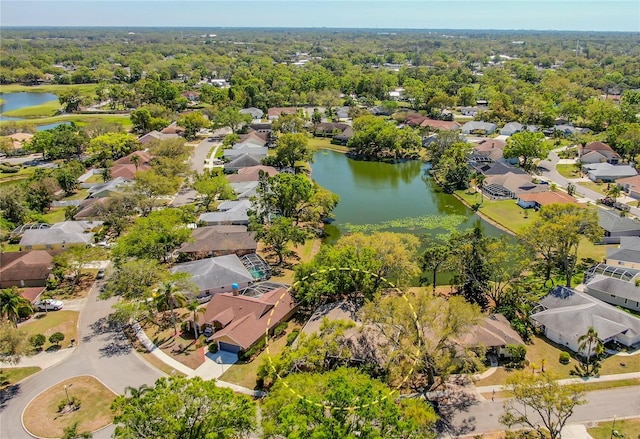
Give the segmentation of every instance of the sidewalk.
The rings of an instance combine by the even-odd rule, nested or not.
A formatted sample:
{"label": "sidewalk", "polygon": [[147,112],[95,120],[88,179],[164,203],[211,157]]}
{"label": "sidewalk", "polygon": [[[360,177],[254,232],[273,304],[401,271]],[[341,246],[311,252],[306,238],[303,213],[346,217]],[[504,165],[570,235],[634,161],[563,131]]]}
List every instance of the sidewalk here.
{"label": "sidewalk", "polygon": [[[563,385],[572,384],[585,384],[603,382],[607,382],[630,379],[640,378],[640,372],[631,372],[622,374],[608,375],[597,377],[576,378],[562,379],[557,382]],[[501,391],[506,389],[501,385],[495,385],[491,386],[476,387],[477,393],[489,393],[495,391]]]}
{"label": "sidewalk", "polygon": [[15,364],[0,362],[0,368],[33,367],[39,367],[44,370],[45,369],[54,366],[68,358],[73,353],[77,346],[77,345],[71,348],[61,349],[55,352],[46,352],[44,351],[32,356],[22,357],[19,363]]}
{"label": "sidewalk", "polygon": [[216,379],[239,359],[236,354],[221,351],[215,354],[207,353],[203,364],[194,370],[181,363],[170,356],[157,347],[148,337],[137,322],[132,325],[137,337],[147,350],[157,358],[174,369],[184,374],[189,378],[198,376],[206,380],[215,379],[217,386],[229,388],[236,392],[246,394],[258,398],[264,396],[264,392],[247,388]]}

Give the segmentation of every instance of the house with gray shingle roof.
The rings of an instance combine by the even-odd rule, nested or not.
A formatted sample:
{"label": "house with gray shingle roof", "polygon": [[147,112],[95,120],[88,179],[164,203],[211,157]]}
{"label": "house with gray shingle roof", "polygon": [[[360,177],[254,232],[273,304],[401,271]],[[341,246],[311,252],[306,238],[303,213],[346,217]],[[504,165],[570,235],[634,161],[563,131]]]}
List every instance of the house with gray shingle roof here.
{"label": "house with gray shingle roof", "polygon": [[243,154],[224,164],[224,170],[232,172],[237,171],[243,168],[256,166],[261,165],[261,159],[251,154]]}
{"label": "house with gray shingle roof", "polygon": [[201,214],[198,221],[210,226],[219,225],[248,225],[249,219],[247,211],[252,207],[251,203],[247,198],[242,200],[230,201],[223,201],[218,207],[218,211],[214,212],[209,212]]}
{"label": "house with gray shingle roof", "polygon": [[566,287],[556,287],[546,296],[540,300],[538,305],[531,317],[532,321],[544,331],[545,336],[554,342],[567,347],[575,352],[579,352],[579,344],[578,339],[588,331],[589,327],[594,327],[603,343],[614,341],[626,346],[632,346],[640,343],[640,318],[634,316],[613,306],[603,302],[587,294],[576,291]]}
{"label": "house with gray shingle roof", "polygon": [[599,225],[605,230],[603,241],[603,243],[610,244],[620,243],[621,237],[632,236],[640,236],[640,222],[634,219],[626,217],[621,217],[619,213],[601,208],[598,209],[599,219]]}
{"label": "house with gray shingle roof", "polygon": [[257,108],[253,107],[248,107],[250,108],[245,108],[240,110],[239,113],[242,114],[249,114],[252,118],[255,121],[259,121],[263,118],[264,114],[265,113],[261,110]]}
{"label": "house with gray shingle roof", "polygon": [[26,250],[64,249],[73,246],[92,244],[94,235],[93,230],[100,227],[103,223],[102,221],[66,221],[54,224],[50,228],[44,229],[33,229],[25,230],[20,241],[20,248]]}
{"label": "house with gray shingle roof", "polygon": [[620,238],[620,244],[618,248],[607,248],[605,263],[609,265],[635,269],[640,269],[640,237],[623,237]]}
{"label": "house with gray shingle roof", "polygon": [[461,128],[461,132],[464,134],[481,133],[487,135],[494,133],[497,129],[497,125],[493,123],[477,121],[471,121],[464,124]]}
{"label": "house with gray shingle roof", "polygon": [[587,173],[588,177],[593,181],[610,182],[614,182],[619,179],[630,177],[637,175],[635,168],[629,165],[615,165],[606,162],[600,163],[587,164],[582,167],[583,171]]}
{"label": "house with gray shingle roof", "polygon": [[184,273],[188,273],[190,276],[189,280],[198,286],[199,290],[197,298],[200,302],[210,300],[215,293],[232,292],[236,283],[240,289],[246,287],[254,281],[254,279],[236,254],[221,256],[177,264],[171,269],[171,274]]}
{"label": "house with gray shingle roof", "polygon": [[93,186],[88,189],[89,194],[89,198],[102,198],[109,197],[116,193],[122,193],[128,187],[134,183],[130,180],[123,177],[117,177],[104,183]]}
{"label": "house with gray shingle roof", "polygon": [[636,286],[634,280],[628,281],[600,274],[591,278],[584,288],[584,292],[602,301],[615,306],[620,306],[635,311],[640,311],[640,287]]}

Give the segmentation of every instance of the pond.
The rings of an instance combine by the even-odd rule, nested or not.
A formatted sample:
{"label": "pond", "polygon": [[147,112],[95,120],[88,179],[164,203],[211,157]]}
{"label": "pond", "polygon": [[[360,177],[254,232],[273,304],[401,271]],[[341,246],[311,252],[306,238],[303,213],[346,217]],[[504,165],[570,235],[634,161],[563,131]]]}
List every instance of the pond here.
{"label": "pond", "polygon": [[[372,161],[352,160],[345,154],[329,150],[320,150],[315,153],[312,165],[312,178],[319,184],[329,190],[340,195],[340,201],[334,212],[335,220],[324,228],[327,235],[326,241],[330,243],[335,242],[342,234],[357,231],[390,231],[433,236],[445,233],[453,229],[464,230],[479,224],[485,235],[494,236],[502,236],[506,233],[483,220],[474,212],[453,196],[442,192],[427,172],[430,168],[429,164],[418,161],[406,161],[394,164]],[[450,278],[447,274],[438,276],[438,283],[446,283]]]}
{"label": "pond", "polygon": [[0,97],[4,102],[0,106],[0,121],[19,120],[25,120],[21,118],[3,116],[3,112],[39,105],[58,99],[57,95],[50,93],[20,92],[13,93],[3,93]]}

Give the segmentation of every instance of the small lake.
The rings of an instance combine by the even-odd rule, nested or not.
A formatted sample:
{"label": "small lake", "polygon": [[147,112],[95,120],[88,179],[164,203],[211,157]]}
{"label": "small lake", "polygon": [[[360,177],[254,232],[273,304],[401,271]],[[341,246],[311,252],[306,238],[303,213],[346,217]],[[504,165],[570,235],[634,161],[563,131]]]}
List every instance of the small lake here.
{"label": "small lake", "polygon": [[3,93],[0,97],[4,102],[0,106],[0,121],[19,120],[24,120],[21,118],[10,117],[2,116],[4,112],[42,104],[48,102],[58,99],[57,95],[50,93],[20,92],[13,93]]}
{"label": "small lake", "polygon": [[463,215],[466,219],[457,228],[461,230],[470,228],[479,223],[484,233],[491,236],[500,236],[506,233],[483,220],[454,196],[441,192],[428,173],[431,165],[417,161],[406,161],[394,164],[371,161],[350,160],[345,154],[329,150],[320,150],[315,153],[312,165],[312,177],[317,183],[331,191],[340,195],[340,201],[334,212],[335,220],[325,228],[328,242],[334,242],[340,235],[354,229],[348,225],[368,225],[386,223],[390,226],[380,230],[410,233],[418,235],[446,233],[446,229],[427,229],[413,225],[411,220],[397,221],[403,219],[411,219],[429,215]]}

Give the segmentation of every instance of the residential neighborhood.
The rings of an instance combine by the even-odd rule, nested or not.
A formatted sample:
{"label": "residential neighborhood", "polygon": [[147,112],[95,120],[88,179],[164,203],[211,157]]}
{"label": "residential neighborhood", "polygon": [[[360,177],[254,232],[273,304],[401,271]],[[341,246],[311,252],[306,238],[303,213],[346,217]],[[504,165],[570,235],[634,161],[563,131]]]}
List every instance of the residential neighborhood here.
{"label": "residential neighborhood", "polygon": [[[299,437],[530,437],[598,439],[633,436],[640,426],[640,143],[640,97],[635,46],[628,35],[594,34],[570,50],[558,35],[514,32],[485,39],[474,34],[306,30],[207,30],[107,29],[33,30],[42,42],[21,52],[32,31],[14,28],[0,31],[7,42],[0,65],[0,333],[0,408],[2,437]],[[85,45],[70,58],[60,49],[71,42]],[[607,55],[603,38],[619,45],[621,54]]]}

